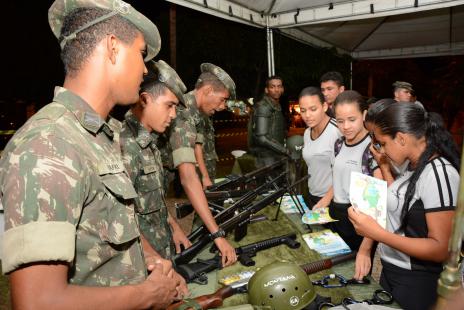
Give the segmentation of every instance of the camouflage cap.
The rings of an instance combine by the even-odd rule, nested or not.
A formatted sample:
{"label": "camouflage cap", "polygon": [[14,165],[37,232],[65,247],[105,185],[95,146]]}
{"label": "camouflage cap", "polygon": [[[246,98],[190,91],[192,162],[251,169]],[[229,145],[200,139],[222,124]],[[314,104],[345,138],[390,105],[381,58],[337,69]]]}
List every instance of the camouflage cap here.
{"label": "camouflage cap", "polygon": [[158,62],[152,61],[146,64],[149,72],[145,77],[144,82],[149,82],[154,79],[166,85],[174,94],[178,98],[180,103],[185,106],[184,96],[183,95],[187,89],[185,85],[178,75],[177,72],[164,61],[162,60],[156,61]]}
{"label": "camouflage cap", "polygon": [[403,88],[409,90],[409,91],[413,91],[412,84],[407,82],[401,81],[397,81],[392,84],[395,90],[399,88]]}
{"label": "camouflage cap", "polygon": [[[129,4],[121,0],[55,0],[48,12],[48,17],[50,26],[54,34],[60,42],[62,50],[67,42],[75,38],[78,33],[98,23],[118,14],[129,21],[143,34],[147,47],[147,54],[144,61],[150,60],[158,54],[161,46],[161,40],[159,32],[155,24],[142,14],[136,10]],[[80,8],[95,8],[93,7],[109,10],[110,12],[84,25],[68,36],[61,37],[61,31],[65,17],[75,9]]]}
{"label": "camouflage cap", "polygon": [[221,68],[213,64],[209,63],[204,63],[200,65],[201,72],[210,72],[216,76],[224,85],[229,92],[229,99],[235,100],[236,96],[236,87],[234,82],[230,76]]}

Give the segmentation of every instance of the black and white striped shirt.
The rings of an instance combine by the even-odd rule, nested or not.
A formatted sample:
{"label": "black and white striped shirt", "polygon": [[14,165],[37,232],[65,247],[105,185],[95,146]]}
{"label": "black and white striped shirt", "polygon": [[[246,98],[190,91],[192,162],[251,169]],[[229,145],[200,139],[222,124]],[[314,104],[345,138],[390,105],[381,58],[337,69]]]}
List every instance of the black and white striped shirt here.
{"label": "black and white striped shirt", "polygon": [[[428,235],[428,229],[426,221],[426,213],[454,210],[457,202],[459,183],[459,173],[447,160],[442,157],[437,157],[432,160],[426,165],[417,182],[414,195],[409,205],[409,209],[406,218],[406,225],[403,231],[397,233],[407,237],[418,238],[426,238]],[[408,183],[405,183],[400,189],[400,185],[409,179],[414,172],[410,170],[406,170],[402,175],[397,178],[393,184],[388,188],[387,205],[387,230],[391,232],[396,232],[401,225],[401,214],[404,198]],[[380,253],[382,260],[408,270],[419,270],[439,273],[442,269],[442,264],[428,261],[424,261],[407,255],[399,251],[384,244],[380,244]]]}

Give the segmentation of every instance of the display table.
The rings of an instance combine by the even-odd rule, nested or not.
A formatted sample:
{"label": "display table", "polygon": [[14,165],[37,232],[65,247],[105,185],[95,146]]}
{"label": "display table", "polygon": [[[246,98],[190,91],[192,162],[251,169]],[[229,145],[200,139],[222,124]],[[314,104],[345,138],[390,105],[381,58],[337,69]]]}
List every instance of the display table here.
{"label": "display table", "polygon": [[[226,276],[232,275],[247,270],[256,270],[261,267],[279,261],[283,261],[294,262],[300,265],[318,260],[323,259],[318,253],[308,248],[301,235],[305,228],[293,216],[291,221],[286,214],[280,212],[277,221],[272,220],[276,214],[277,206],[270,206],[258,213],[267,215],[269,220],[252,224],[248,226],[248,233],[244,239],[237,243],[233,241],[233,233],[228,238],[232,245],[237,247],[260,241],[266,239],[294,232],[297,233],[297,239],[301,244],[300,248],[296,249],[291,249],[285,245],[281,245],[276,247],[259,252],[254,258],[256,265],[252,267],[247,267],[243,266],[238,262],[232,266],[219,270],[208,273],[208,285],[189,284],[189,288],[193,297],[212,293],[222,286],[217,281]],[[355,285],[339,288],[323,288],[315,285],[316,293],[322,296],[331,297],[333,303],[340,303],[343,298],[348,297],[352,297],[357,300],[369,299],[372,298],[373,292],[381,287],[376,282],[371,279],[371,284],[367,285]],[[332,267],[334,268],[309,275],[311,280],[319,280],[325,275],[336,273],[341,275],[348,279],[352,278],[354,271],[354,260]],[[247,294],[238,294],[225,300],[223,305],[224,307],[238,305],[247,303],[248,298]],[[207,249],[198,256],[202,258],[209,258],[213,256]],[[316,231],[319,228],[314,227]]]}

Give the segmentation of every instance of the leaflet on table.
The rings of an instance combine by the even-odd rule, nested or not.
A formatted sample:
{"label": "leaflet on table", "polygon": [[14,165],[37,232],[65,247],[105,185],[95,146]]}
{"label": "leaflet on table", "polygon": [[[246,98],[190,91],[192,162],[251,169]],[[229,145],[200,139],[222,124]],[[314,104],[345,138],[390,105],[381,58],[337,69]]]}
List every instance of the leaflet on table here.
{"label": "leaflet on table", "polygon": [[[289,194],[284,194],[281,198],[277,199],[278,204],[279,203],[281,199],[282,201],[280,207],[281,211],[288,214],[293,213],[300,213],[292,198]],[[298,200],[303,208],[304,213],[305,212],[309,211],[309,209],[303,199],[302,195],[296,195],[298,198]]]}
{"label": "leaflet on table", "polygon": [[303,238],[309,247],[324,256],[328,256],[328,257],[347,253],[351,252],[350,248],[338,234],[333,232],[329,228],[321,231],[303,234]]}
{"label": "leaflet on table", "polygon": [[387,182],[358,172],[351,172],[350,187],[349,195],[351,204],[359,210],[371,216],[384,228],[386,228],[386,222],[387,190]]}
{"label": "leaflet on table", "polygon": [[318,224],[323,224],[331,222],[338,221],[338,220],[331,218],[329,213],[329,209],[327,208],[316,208],[318,209],[308,210],[302,217],[302,222],[309,225]]}

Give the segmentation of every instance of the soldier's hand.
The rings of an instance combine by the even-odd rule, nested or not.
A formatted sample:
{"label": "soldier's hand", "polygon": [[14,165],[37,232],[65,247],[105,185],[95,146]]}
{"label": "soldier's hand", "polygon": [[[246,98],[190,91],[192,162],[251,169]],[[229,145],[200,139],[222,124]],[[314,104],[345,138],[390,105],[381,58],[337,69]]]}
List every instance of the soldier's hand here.
{"label": "soldier's hand", "polygon": [[169,260],[164,259],[160,257],[154,256],[149,256],[151,257],[146,257],[145,262],[146,260],[147,269],[150,273],[158,264],[162,267],[162,271],[165,276],[169,276],[172,277],[173,270],[172,266],[172,262]]}
{"label": "soldier's hand", "polygon": [[221,254],[222,258],[222,266],[224,267],[229,266],[233,264],[237,261],[237,256],[235,250],[235,248],[231,246],[229,242],[224,238],[220,237],[221,238],[216,238],[214,241],[217,247]]}
{"label": "soldier's hand", "polygon": [[161,264],[156,264],[152,266],[151,274],[147,278],[141,285],[143,288],[144,292],[142,296],[149,298],[150,304],[151,309],[166,309],[175,299],[178,294],[177,288],[180,284],[180,279],[178,278],[169,277],[164,274],[163,267]]}
{"label": "soldier's hand", "polygon": [[172,234],[173,241],[175,245],[176,254],[181,252],[181,244],[184,248],[184,249],[188,248],[192,245],[190,241],[180,227],[177,229],[173,229]]}
{"label": "soldier's hand", "polygon": [[188,289],[187,284],[185,280],[181,275],[174,271],[173,275],[174,279],[179,279],[179,284],[176,289],[177,289],[177,294],[176,298],[177,300],[181,300],[190,295],[190,293]]}
{"label": "soldier's hand", "polygon": [[202,177],[202,182],[203,190],[205,190],[209,187],[213,185],[213,184],[210,178],[208,177]]}

